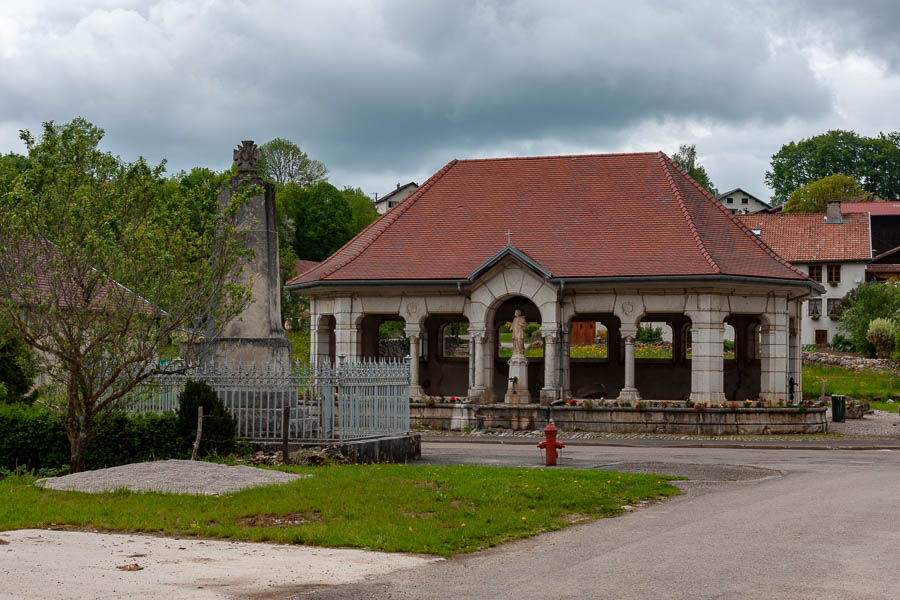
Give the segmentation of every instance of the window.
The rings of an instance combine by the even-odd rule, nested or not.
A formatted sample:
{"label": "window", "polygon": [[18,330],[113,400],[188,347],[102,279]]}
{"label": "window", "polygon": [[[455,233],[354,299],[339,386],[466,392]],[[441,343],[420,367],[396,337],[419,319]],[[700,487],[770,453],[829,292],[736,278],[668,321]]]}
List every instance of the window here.
{"label": "window", "polygon": [[389,201],[388,206],[390,208],[392,208],[398,204],[398,201]]}
{"label": "window", "polygon": [[829,316],[838,316],[841,303],[841,299],[827,299],[827,310]]}
{"label": "window", "polygon": [[809,265],[809,275],[812,280],[819,282],[821,282],[822,278],[822,265]]}
{"label": "window", "polygon": [[819,316],[821,313],[821,299],[809,299],[808,314],[811,316]]}
{"label": "window", "polygon": [[726,199],[726,203],[731,204],[733,204],[733,198],[731,197],[727,197]]}
{"label": "window", "polygon": [[745,205],[749,203],[749,202],[748,198],[742,198],[741,203]]}
{"label": "window", "polygon": [[828,279],[829,283],[840,283],[841,279],[840,269],[840,265],[827,265],[827,271]]}

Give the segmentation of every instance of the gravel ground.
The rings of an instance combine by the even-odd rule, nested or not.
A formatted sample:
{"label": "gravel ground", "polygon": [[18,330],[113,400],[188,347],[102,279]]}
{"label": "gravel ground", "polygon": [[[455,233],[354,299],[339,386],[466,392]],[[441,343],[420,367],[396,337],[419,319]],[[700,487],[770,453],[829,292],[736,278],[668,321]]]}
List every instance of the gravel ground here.
{"label": "gravel ground", "polygon": [[290,482],[303,476],[247,466],[231,466],[201,461],[179,460],[167,460],[132,464],[38,480],[37,484],[49,489],[98,493],[122,489],[134,491],[148,491],[182,493],[202,495],[213,495],[234,492],[246,488]]}
{"label": "gravel ground", "polygon": [[867,439],[888,437],[893,438],[900,438],[900,414],[878,410],[873,411],[862,419],[847,419],[843,422],[834,423],[831,419],[831,409],[829,408],[827,414],[829,432],[839,433],[845,438]]}

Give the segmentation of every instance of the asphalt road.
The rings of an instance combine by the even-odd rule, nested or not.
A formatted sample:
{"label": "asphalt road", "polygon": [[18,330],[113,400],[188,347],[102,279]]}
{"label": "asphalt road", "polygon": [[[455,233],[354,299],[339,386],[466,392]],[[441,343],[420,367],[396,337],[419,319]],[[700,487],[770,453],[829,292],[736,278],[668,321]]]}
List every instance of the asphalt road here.
{"label": "asphalt road", "polygon": [[[497,600],[530,598],[691,599],[723,598],[828,599],[900,599],[900,526],[895,515],[900,505],[900,450],[757,449],[582,446],[572,445],[564,451],[563,467],[602,468],[685,474],[693,479],[682,485],[685,495],[614,518],[594,521],[563,530],[350,585],[326,587],[308,592],[302,598],[472,598]],[[469,463],[504,465],[539,465],[542,459],[533,444],[492,444],[425,442],[422,461],[440,464]]]}

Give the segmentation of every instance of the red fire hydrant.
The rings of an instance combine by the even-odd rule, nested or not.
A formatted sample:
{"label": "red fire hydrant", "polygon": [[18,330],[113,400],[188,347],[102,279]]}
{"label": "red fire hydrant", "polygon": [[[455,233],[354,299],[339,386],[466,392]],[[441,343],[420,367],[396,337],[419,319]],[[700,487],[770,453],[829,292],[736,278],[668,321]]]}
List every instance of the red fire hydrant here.
{"label": "red fire hydrant", "polygon": [[557,462],[557,450],[565,447],[563,443],[557,441],[557,435],[558,431],[552,421],[551,421],[544,430],[545,440],[537,444],[538,448],[546,450],[546,455],[545,466],[555,466]]}

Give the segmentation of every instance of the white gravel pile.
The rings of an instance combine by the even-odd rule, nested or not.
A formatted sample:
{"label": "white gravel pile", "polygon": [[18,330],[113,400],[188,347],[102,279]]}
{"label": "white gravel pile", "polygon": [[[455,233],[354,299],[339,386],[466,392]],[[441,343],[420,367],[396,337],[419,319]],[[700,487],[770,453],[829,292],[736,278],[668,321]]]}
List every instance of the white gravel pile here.
{"label": "white gravel pile", "polygon": [[75,491],[97,493],[125,489],[133,491],[148,491],[210,495],[230,493],[247,488],[289,482],[306,476],[246,466],[232,466],[201,461],[179,460],[168,460],[132,464],[38,480],[36,484],[52,490]]}

